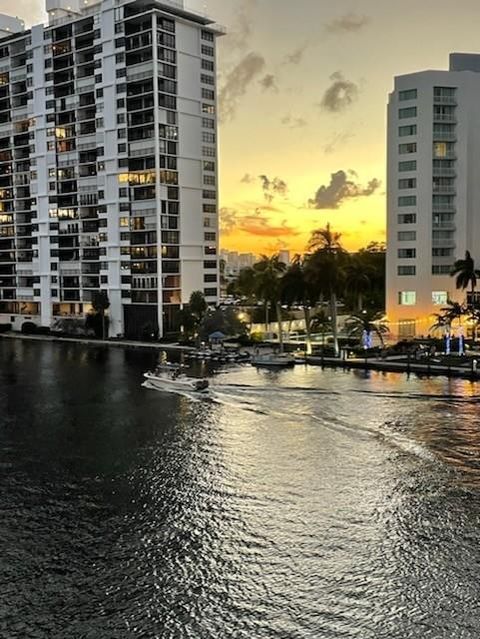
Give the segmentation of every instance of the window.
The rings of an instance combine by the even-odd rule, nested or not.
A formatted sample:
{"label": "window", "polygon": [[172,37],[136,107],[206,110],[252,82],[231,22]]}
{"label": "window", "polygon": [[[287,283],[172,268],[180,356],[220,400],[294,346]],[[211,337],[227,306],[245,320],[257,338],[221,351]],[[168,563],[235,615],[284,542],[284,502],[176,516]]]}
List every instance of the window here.
{"label": "window", "polygon": [[418,134],[417,133],[417,125],[409,125],[407,126],[403,126],[399,127],[399,136],[402,137],[414,135]]}
{"label": "window", "polygon": [[417,98],[417,89],[412,89],[408,90],[404,90],[399,92],[399,101],[403,101],[412,100]]}
{"label": "window", "polygon": [[398,301],[399,305],[406,306],[412,306],[416,304],[416,292],[414,291],[401,291],[398,295]]}
{"label": "window", "polygon": [[454,254],[454,249],[452,248],[440,247],[435,247],[437,248],[432,248],[432,256],[435,257],[452,257]]}
{"label": "window", "polygon": [[399,172],[415,171],[417,168],[417,163],[414,159],[413,161],[404,161],[399,163]]}
{"label": "window", "polygon": [[217,274],[215,273],[207,273],[205,274],[204,275],[204,283],[216,283],[217,281]]}
{"label": "window", "polygon": [[202,106],[202,113],[207,114],[214,115],[215,113],[215,107],[216,106],[203,103]]}
{"label": "window", "polygon": [[415,143],[405,143],[399,145],[399,154],[407,154],[416,153],[417,151],[417,144]]}
{"label": "window", "polygon": [[452,265],[433,265],[432,268],[432,275],[450,275],[452,269]]}
{"label": "window", "polygon": [[454,235],[454,231],[452,230],[433,230],[432,233],[432,239],[437,240],[452,240]]}
{"label": "window", "polygon": [[410,214],[399,214],[397,217],[398,224],[415,224],[416,222],[416,216],[415,212]]}
{"label": "window", "polygon": [[416,272],[416,267],[414,266],[407,266],[402,265],[398,266],[397,271],[398,276],[415,276]]}
{"label": "window", "polygon": [[216,157],[216,151],[215,147],[204,147],[206,146],[202,147],[202,155],[206,157]]}
{"label": "window", "polygon": [[201,64],[201,69],[209,71],[214,72],[214,63],[212,60],[208,60],[202,59]]}
{"label": "window", "polygon": [[217,288],[205,288],[204,291],[204,295],[207,297],[216,297],[217,295]]}
{"label": "window", "polygon": [[202,134],[202,141],[205,143],[215,143],[216,141],[216,137],[214,133],[206,132],[208,131],[203,131]]}
{"label": "window", "polygon": [[417,184],[417,182],[416,178],[410,178],[406,179],[400,179],[398,182],[398,188],[401,189],[411,189],[416,188]]}
{"label": "window", "polygon": [[412,118],[417,116],[417,107],[410,107],[406,108],[403,108],[399,109],[399,119],[403,119]]}
{"label": "window", "polygon": [[215,100],[215,93],[214,91],[210,89],[202,88],[201,93],[203,99],[212,100],[212,101]]}
{"label": "window", "polygon": [[439,137],[443,135],[451,136],[455,134],[455,124],[434,123],[433,128],[433,132],[434,136],[438,136]]}
{"label": "window", "polygon": [[204,269],[216,269],[217,267],[217,262],[215,261],[210,261],[206,260],[208,261],[204,261]]}
{"label": "window", "polygon": [[119,223],[121,228],[122,227],[128,227],[129,225],[129,218],[127,217],[121,217]]}
{"label": "window", "polygon": [[417,200],[416,196],[399,196],[398,199],[398,205],[399,207],[408,206],[416,206]]}
{"label": "window", "polygon": [[448,97],[450,98],[455,97],[456,92],[456,88],[450,87],[434,87],[434,97]]}
{"label": "window", "polygon": [[398,249],[398,258],[401,259],[412,259],[416,257],[416,249],[414,248],[400,248],[402,249]]}
{"label": "window", "polygon": [[416,231],[399,231],[397,237],[398,241],[416,241]]}
{"label": "window", "polygon": [[216,240],[216,233],[212,232],[205,232],[204,235],[204,240],[210,242],[215,242]]}
{"label": "window", "polygon": [[208,41],[210,42],[214,42],[214,37],[213,33],[205,30],[202,30],[201,34],[202,40]]}
{"label": "window", "polygon": [[433,146],[433,150],[434,158],[441,158],[450,157],[454,155],[455,147],[455,143],[451,142],[450,143],[446,142],[435,142]]}
{"label": "window", "polygon": [[208,129],[214,129],[215,127],[215,121],[212,119],[206,118],[202,118],[202,127]]}
{"label": "window", "polygon": [[433,291],[432,294],[432,301],[433,305],[439,306],[447,304],[448,300],[448,293],[443,291]]}
{"label": "window", "polygon": [[402,339],[411,338],[415,336],[416,332],[416,320],[399,320],[399,338]]}
{"label": "window", "polygon": [[210,46],[201,44],[201,51],[202,55],[206,55],[209,56],[214,57],[214,48]]}
{"label": "window", "polygon": [[216,184],[216,179],[214,175],[204,175],[203,181],[205,185],[215,186]]}
{"label": "window", "polygon": [[203,161],[203,170],[205,171],[214,172],[215,170],[215,162],[211,161]]}
{"label": "window", "polygon": [[202,196],[204,200],[205,199],[215,200],[217,196],[216,191],[207,190],[203,190]]}

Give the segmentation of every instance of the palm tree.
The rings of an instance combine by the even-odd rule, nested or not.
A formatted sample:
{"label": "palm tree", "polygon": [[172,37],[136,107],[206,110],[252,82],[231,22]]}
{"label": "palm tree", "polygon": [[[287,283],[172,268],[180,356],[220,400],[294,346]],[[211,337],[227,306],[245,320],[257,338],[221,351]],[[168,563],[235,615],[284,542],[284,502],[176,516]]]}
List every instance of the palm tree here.
{"label": "palm tree", "polygon": [[322,336],[322,353],[325,346],[325,332],[331,330],[332,326],[331,322],[331,318],[327,315],[323,309],[321,309],[311,318],[311,330],[319,331]]}
{"label": "palm tree", "polygon": [[473,299],[477,283],[477,280],[480,276],[480,271],[475,268],[474,260],[471,256],[470,252],[466,250],[465,259],[460,259],[455,262],[450,276],[456,276],[456,288],[464,290],[470,287]]}
{"label": "palm tree", "polygon": [[357,253],[349,256],[345,266],[345,292],[350,295],[353,299],[358,313],[363,310],[363,300],[364,296],[369,290],[371,286],[371,277],[373,274],[373,270],[363,257],[361,253]]}
{"label": "palm tree", "polygon": [[329,297],[335,355],[339,356],[337,315],[337,295],[342,290],[345,277],[345,268],[346,254],[341,243],[341,234],[333,231],[328,223],[326,228],[313,231],[309,244],[309,249],[315,251],[307,258],[306,273],[308,281],[322,293],[326,293]]}
{"label": "palm tree", "polygon": [[384,322],[384,313],[373,311],[365,311],[351,315],[347,320],[345,325],[349,335],[352,336],[359,337],[360,344],[364,334],[368,336],[374,333],[379,337],[382,347],[384,346],[384,335],[388,333],[389,331],[388,325]]}
{"label": "palm tree", "polygon": [[266,312],[266,325],[268,331],[268,309],[270,305],[275,307],[279,329],[279,341],[281,353],[283,350],[283,337],[282,324],[281,297],[282,277],[286,269],[286,265],[280,261],[278,255],[273,255],[272,257],[262,256],[260,261],[253,266],[254,274],[254,292],[257,299],[264,301]]}
{"label": "palm tree", "polygon": [[92,306],[95,312],[101,317],[102,331],[102,339],[105,340],[105,313],[110,306],[109,298],[105,291],[96,291],[93,295],[92,302]]}
{"label": "palm tree", "polygon": [[282,279],[282,301],[289,306],[296,304],[302,307],[304,313],[306,336],[306,351],[309,356],[312,352],[311,327],[311,308],[314,307],[318,299],[318,291],[307,278],[306,275],[305,263],[299,255],[296,255]]}

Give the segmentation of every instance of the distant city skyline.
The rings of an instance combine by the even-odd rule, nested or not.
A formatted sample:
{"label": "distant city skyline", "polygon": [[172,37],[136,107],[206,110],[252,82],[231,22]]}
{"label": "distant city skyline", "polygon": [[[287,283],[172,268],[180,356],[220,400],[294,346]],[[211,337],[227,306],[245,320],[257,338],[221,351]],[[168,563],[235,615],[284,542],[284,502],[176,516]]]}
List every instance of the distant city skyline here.
{"label": "distant city skyline", "polygon": [[[342,234],[346,248],[355,249],[374,241],[385,241],[385,147],[386,105],[394,76],[422,69],[447,69],[449,51],[480,51],[476,27],[480,14],[480,6],[473,0],[463,0],[461,10],[445,0],[404,1],[400,6],[378,0],[344,0],[326,4],[305,0],[294,3],[283,0],[186,0],[187,5],[196,10],[205,10],[229,30],[220,47],[219,64],[220,79],[219,104],[222,120],[220,135],[220,179],[222,218],[222,247],[242,252],[269,253],[288,247],[292,253],[304,251],[311,230],[329,223]],[[29,24],[43,20],[44,0],[2,1],[2,12],[17,14]],[[400,26],[406,22],[408,15],[408,32]]]}

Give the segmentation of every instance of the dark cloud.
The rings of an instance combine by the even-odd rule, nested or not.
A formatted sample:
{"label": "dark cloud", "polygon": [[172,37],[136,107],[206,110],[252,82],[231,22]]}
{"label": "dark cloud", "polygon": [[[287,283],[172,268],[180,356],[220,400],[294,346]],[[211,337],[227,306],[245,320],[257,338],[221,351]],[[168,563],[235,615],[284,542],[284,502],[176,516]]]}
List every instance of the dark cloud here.
{"label": "dark cloud", "polygon": [[278,92],[278,88],[276,78],[273,74],[266,74],[258,83],[262,86],[263,90],[267,91]]}
{"label": "dark cloud", "polygon": [[241,232],[258,237],[267,237],[271,238],[284,237],[292,237],[300,234],[300,231],[289,225],[285,219],[279,224],[273,223],[269,217],[263,215],[261,207],[257,209],[252,213],[242,213],[234,209],[225,207],[220,210],[221,229],[223,234],[227,235],[233,231],[237,232]]}
{"label": "dark cloud", "polygon": [[325,25],[325,30],[331,33],[337,34],[346,33],[354,33],[359,31],[365,27],[370,22],[370,18],[368,16],[349,13],[333,20],[329,23]]}
{"label": "dark cloud", "polygon": [[303,46],[299,47],[290,53],[285,56],[285,64],[297,65],[301,63],[303,59],[305,52],[308,47],[308,44],[304,44]]}
{"label": "dark cloud", "polygon": [[255,182],[256,180],[255,176],[252,175],[248,173],[246,173],[240,181],[242,183],[247,184],[251,184]]}
{"label": "dark cloud", "polygon": [[277,177],[271,180],[265,175],[260,175],[259,178],[261,180],[264,196],[267,202],[271,203],[277,195],[285,198],[288,192],[288,188],[287,183],[283,180]]}
{"label": "dark cloud", "polygon": [[324,153],[328,155],[334,153],[337,149],[347,143],[350,139],[354,137],[354,134],[350,132],[343,132],[338,133],[334,133],[323,147]]}
{"label": "dark cloud", "polygon": [[233,22],[228,31],[225,40],[225,44],[229,50],[245,50],[248,46],[252,35],[254,22],[253,14],[258,4],[258,0],[245,0],[237,4],[237,10]]}
{"label": "dark cloud", "polygon": [[293,129],[306,127],[308,123],[305,119],[292,117],[289,113],[281,119],[281,124]]}
{"label": "dark cloud", "polygon": [[263,70],[265,66],[265,59],[257,53],[251,52],[242,59],[232,70],[227,76],[224,84],[219,94],[220,119],[225,122],[232,120],[235,116],[239,101],[245,94],[249,86]]}
{"label": "dark cloud", "polygon": [[[377,192],[381,185],[380,179],[373,178],[365,187],[351,179],[350,178],[346,171],[340,170],[331,175],[330,183],[327,186],[323,185],[319,187],[314,197],[308,201],[309,207],[317,209],[338,209],[342,204],[351,199],[356,199],[360,197],[367,197],[372,195]],[[355,179],[356,175],[353,171],[349,171],[350,176]]]}
{"label": "dark cloud", "polygon": [[331,86],[325,91],[320,104],[321,108],[332,113],[338,113],[348,108],[354,102],[358,99],[359,88],[356,84],[345,79],[339,70],[330,76]]}

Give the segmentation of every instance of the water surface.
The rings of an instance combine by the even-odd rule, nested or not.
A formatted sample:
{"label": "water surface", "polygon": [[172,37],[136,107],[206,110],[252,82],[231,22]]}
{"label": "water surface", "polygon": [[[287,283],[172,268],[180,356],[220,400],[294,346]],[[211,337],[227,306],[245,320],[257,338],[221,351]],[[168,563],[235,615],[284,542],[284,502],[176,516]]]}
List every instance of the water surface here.
{"label": "water surface", "polygon": [[0,340],[0,636],[8,638],[89,639],[208,639],[447,638],[478,638],[480,634],[480,456],[479,385],[464,381],[325,370],[303,367],[280,373],[258,372],[249,366],[224,369],[213,377],[214,401],[198,402],[141,388],[142,372],[153,365],[157,355],[138,351]]}

